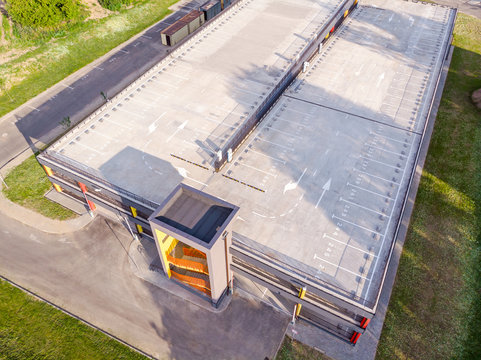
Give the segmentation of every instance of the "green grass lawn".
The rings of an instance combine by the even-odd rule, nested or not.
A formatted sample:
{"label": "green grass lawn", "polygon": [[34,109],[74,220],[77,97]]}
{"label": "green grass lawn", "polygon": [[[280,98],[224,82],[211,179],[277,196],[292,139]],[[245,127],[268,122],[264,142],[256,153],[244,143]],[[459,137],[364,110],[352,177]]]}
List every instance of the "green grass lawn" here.
{"label": "green grass lawn", "polygon": [[470,99],[470,94],[481,86],[481,21],[459,13],[454,34],[455,50],[422,177],[410,226],[400,263],[395,284],[377,354],[377,359],[481,359],[481,337],[479,333],[481,318],[481,111],[475,108]]}
{"label": "green grass lawn", "polygon": [[[137,2],[134,7],[115,12],[104,18],[91,20],[73,25],[55,33],[49,39],[43,40],[38,38],[32,39],[18,37],[11,39],[7,46],[0,47],[0,56],[2,52],[7,58],[0,66],[0,116],[4,115],[84,66],[103,55],[115,47],[161,19],[171,12],[168,8],[179,0],[145,0]],[[5,54],[12,51],[18,55],[9,57]],[[8,26],[5,20],[3,26]]]}
{"label": "green grass lawn", "polygon": [[329,360],[330,358],[320,353],[320,352],[286,336],[280,349],[276,357],[276,360]]}
{"label": "green grass lawn", "polygon": [[35,359],[56,360],[86,359],[90,360],[99,359],[146,359],[146,358],[115,340],[69,316],[47,304],[37,300],[31,296],[0,279],[0,359],[19,360]]}
{"label": "green grass lawn", "polygon": [[33,155],[15,168],[5,177],[5,181],[8,186],[8,189],[4,187],[3,192],[8,199],[23,206],[36,211],[45,216],[53,219],[64,220],[72,218],[76,216],[73,212],[45,198],[44,194],[53,187],[48,179],[41,165],[39,164],[34,155]]}

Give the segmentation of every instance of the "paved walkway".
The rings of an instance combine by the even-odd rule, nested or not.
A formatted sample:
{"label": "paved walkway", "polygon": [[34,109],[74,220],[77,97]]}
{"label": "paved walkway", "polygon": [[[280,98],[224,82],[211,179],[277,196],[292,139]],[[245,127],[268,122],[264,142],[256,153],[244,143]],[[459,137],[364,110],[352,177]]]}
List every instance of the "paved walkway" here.
{"label": "paved walkway", "polygon": [[[289,319],[285,314],[275,311],[269,306],[235,294],[229,306],[221,312],[209,311],[137,277],[131,269],[137,266],[136,260],[129,257],[129,249],[133,244],[132,236],[120,225],[98,216],[90,225],[67,222],[63,229],[67,233],[80,227],[84,230],[62,234],[48,234],[43,231],[50,231],[58,225],[37,217],[35,226],[43,228],[41,231],[5,216],[0,216],[0,275],[14,282],[66,310],[149,354],[162,359],[256,359],[273,358],[282,341]],[[2,212],[18,214],[22,212],[1,198],[0,207]],[[23,222],[32,223],[27,219],[32,213],[23,210]]]}
{"label": "paved walkway", "polygon": [[182,0],[170,7],[174,13],[166,18],[129,39],[106,54],[90,63],[4,116],[0,120],[0,170],[8,163],[20,156],[19,160],[26,158],[34,151],[49,143],[62,134],[66,130],[59,124],[65,116],[69,116],[73,126],[93,112],[105,102],[99,92],[103,91],[109,98],[115,95],[149,69],[169,53],[170,48],[162,45],[159,32],[171,24],[182,15],[202,4],[205,0]]}
{"label": "paved walkway", "polygon": [[50,219],[34,211],[21,206],[8,200],[0,189],[0,213],[12,219],[43,232],[53,234],[60,234],[71,233],[82,229],[93,220],[90,215],[86,213],[74,219],[63,221]]}

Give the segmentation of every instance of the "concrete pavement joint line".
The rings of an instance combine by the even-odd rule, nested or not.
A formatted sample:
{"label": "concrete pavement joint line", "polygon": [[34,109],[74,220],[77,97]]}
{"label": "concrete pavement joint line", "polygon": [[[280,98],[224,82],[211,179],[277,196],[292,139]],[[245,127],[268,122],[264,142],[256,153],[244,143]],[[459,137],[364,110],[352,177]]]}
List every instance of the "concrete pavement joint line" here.
{"label": "concrete pavement joint line", "polygon": [[384,125],[393,128],[400,130],[401,130],[416,134],[421,135],[421,133],[390,124],[377,120],[367,117],[360,115],[359,115],[342,110],[324,105],[313,102],[303,99],[297,98],[293,96],[286,93],[283,96],[296,100],[308,103],[317,106],[325,108],[342,113],[355,117],[361,118],[366,120]]}
{"label": "concrete pavement joint line", "polygon": [[101,332],[109,337],[114,340],[119,342],[140,354],[145,356],[151,359],[156,359],[155,357],[130,344],[110,333],[100,328],[86,320],[57,305],[28,289],[14,282],[0,274],[0,279],[1,279],[7,282],[11,285],[41,301],[70,316],[80,321],[86,325],[92,328]]}

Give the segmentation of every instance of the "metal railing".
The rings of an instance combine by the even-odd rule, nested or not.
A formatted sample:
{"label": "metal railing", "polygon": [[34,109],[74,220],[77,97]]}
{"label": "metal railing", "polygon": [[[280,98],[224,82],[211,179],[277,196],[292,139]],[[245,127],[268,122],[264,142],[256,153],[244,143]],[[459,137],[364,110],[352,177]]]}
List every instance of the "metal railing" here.
{"label": "metal railing", "polygon": [[72,159],[63,156],[57,153],[53,156],[46,150],[39,157],[40,159],[44,159],[54,164],[56,164],[73,173],[76,173],[82,176],[87,180],[96,182],[96,183],[104,185],[107,190],[112,190],[120,196],[124,196],[144,205],[153,210],[155,210],[160,205],[113,184],[100,176],[97,172],[97,170],[91,168]]}
{"label": "metal railing", "polygon": [[[235,152],[266,115],[269,109],[274,105],[281,95],[302,70],[304,62],[310,60],[315,54],[320,44],[325,41],[325,35],[333,25],[337,28],[344,18],[343,14],[349,7],[350,11],[358,5],[352,0],[346,0],[331,18],[330,22],[325,24],[317,34],[310,41],[306,48],[292,62],[287,72],[274,88],[270,92],[263,101],[243,125],[239,127],[232,137],[226,142],[222,149],[222,157],[214,162],[215,171],[220,171],[227,161],[227,153],[228,149],[232,149],[233,154]],[[353,5],[349,6],[350,2]]]}

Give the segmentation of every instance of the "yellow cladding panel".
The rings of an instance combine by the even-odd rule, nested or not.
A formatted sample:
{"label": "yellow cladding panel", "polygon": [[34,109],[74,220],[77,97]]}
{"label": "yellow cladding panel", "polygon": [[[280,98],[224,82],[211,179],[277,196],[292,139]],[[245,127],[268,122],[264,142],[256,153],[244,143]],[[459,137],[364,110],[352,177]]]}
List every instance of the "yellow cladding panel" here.
{"label": "yellow cladding panel", "polygon": [[355,0],[354,3],[354,5],[358,3],[358,0]]}
{"label": "yellow cladding panel", "polygon": [[131,212],[133,216],[133,217],[137,217],[137,209],[131,206],[130,205]]}
{"label": "yellow cladding panel", "polygon": [[53,186],[57,192],[62,192],[62,188],[58,185],[54,183]]}
{"label": "yellow cladding panel", "polygon": [[328,39],[330,35],[329,33],[328,33],[325,38],[326,39]]}
{"label": "yellow cladding panel", "polygon": [[306,291],[306,287],[302,287],[304,288],[301,288],[299,292],[299,296],[298,297],[302,299],[305,297]]}
{"label": "yellow cladding panel", "polygon": [[136,225],[138,233],[141,233],[139,234],[143,233],[143,229],[141,225],[137,224]]}
{"label": "yellow cladding panel", "polygon": [[302,306],[301,304],[297,304],[296,309],[296,317],[300,317],[299,316]]}
{"label": "yellow cladding panel", "polygon": [[43,166],[43,167],[48,176],[53,176],[53,172],[51,168],[44,165]]}
{"label": "yellow cladding panel", "polygon": [[167,274],[169,278],[171,277],[171,273],[168,260],[167,261],[166,253],[164,250],[164,239],[169,236],[164,233],[156,229],[155,230],[156,234],[159,245],[160,251],[163,261],[163,262],[166,266],[167,272]]}
{"label": "yellow cladding panel", "polygon": [[349,12],[349,10],[346,10],[344,13],[344,18],[348,16]]}

